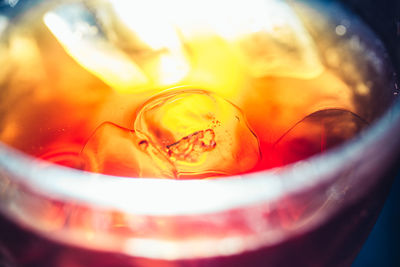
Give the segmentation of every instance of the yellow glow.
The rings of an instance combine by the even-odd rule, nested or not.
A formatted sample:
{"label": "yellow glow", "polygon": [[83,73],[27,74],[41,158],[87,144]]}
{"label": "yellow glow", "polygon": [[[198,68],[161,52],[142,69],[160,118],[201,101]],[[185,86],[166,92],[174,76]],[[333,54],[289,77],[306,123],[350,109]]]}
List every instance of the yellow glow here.
{"label": "yellow glow", "polygon": [[[119,19],[143,42],[154,50],[159,50],[165,48],[173,50],[182,47],[176,31],[173,25],[167,16],[168,10],[159,7],[161,1],[136,1],[116,0],[110,2],[114,9]],[[172,4],[171,7],[177,8],[178,6]]]}
{"label": "yellow glow", "polygon": [[[144,104],[137,117],[134,126],[136,132],[142,134],[145,139],[168,157],[177,169],[178,177],[192,177],[197,175],[208,176],[240,173],[253,167],[258,161],[260,156],[259,151],[258,140],[249,128],[243,115],[239,109],[221,97],[201,90],[194,90],[179,88],[182,90],[173,90],[155,97]],[[241,161],[237,162],[240,157]]]}
{"label": "yellow glow", "polygon": [[[106,83],[118,91],[125,92],[140,88],[147,83],[147,78],[135,63],[130,60],[127,56],[107,42],[101,39],[95,39],[89,42],[82,37],[83,32],[72,32],[64,20],[57,15],[51,12],[44,15],[44,21],[46,25],[71,57],[75,59],[80,65],[98,77]],[[86,24],[82,23],[80,29],[83,31],[88,30],[94,35],[97,31]]]}
{"label": "yellow glow", "polygon": [[[183,95],[185,97],[178,97],[162,108],[159,112],[161,116],[160,124],[160,128],[164,128],[168,129],[170,133],[174,134],[176,141],[195,132],[206,129],[211,127],[210,120],[207,116],[216,116],[216,114],[212,115],[212,112],[220,111],[216,108],[222,106],[222,105],[214,101],[206,95],[194,94],[189,96]],[[224,114],[223,110],[220,110],[221,115],[232,116],[231,114]]]}
{"label": "yellow glow", "polygon": [[143,63],[145,71],[155,85],[170,85],[181,81],[190,70],[190,62],[186,55],[185,50],[178,34],[177,29],[168,16],[168,11],[159,6],[161,3],[150,1],[117,1],[110,2],[119,19],[130,31],[135,40],[144,44],[145,48],[140,48],[141,53],[146,53],[145,61],[151,62],[150,67],[146,67],[146,62]]}
{"label": "yellow glow", "polygon": [[[69,54],[82,66],[118,91],[130,93],[173,85],[191,85],[209,89],[239,104],[247,76],[259,77],[272,76],[283,76],[303,78],[316,77],[322,70],[313,41],[294,12],[284,0],[254,0],[250,2],[221,0],[185,1],[179,0],[161,1],[157,0],[139,1],[113,0],[108,2],[111,9],[107,9],[125,30],[127,43],[114,43],[97,33],[98,29],[94,25],[90,26],[83,21],[73,30],[69,29],[68,18],[58,15],[57,11],[47,13],[44,18],[45,23]],[[112,28],[106,28],[106,35],[116,35]]]}
{"label": "yellow glow", "polygon": [[[250,2],[222,0],[216,1],[211,0],[193,1],[172,0],[168,1],[149,0],[144,2],[135,0],[131,1],[118,0],[109,2],[119,18],[135,35],[141,41],[153,49],[165,49],[165,53],[160,56],[159,60],[151,65],[152,70],[146,70],[157,84],[163,85],[174,84],[189,84],[201,87],[205,87],[239,104],[241,98],[240,94],[246,75],[258,77],[271,76],[283,76],[303,78],[310,78],[320,74],[323,69],[318,57],[313,41],[292,9],[285,1],[277,0],[254,0]],[[184,47],[188,47],[190,54],[190,58],[186,55]]]}
{"label": "yellow glow", "polygon": [[246,93],[244,89],[246,78],[246,74],[238,59],[237,55],[232,52],[232,50],[227,42],[219,37],[214,35],[215,36],[200,37],[192,39],[188,44],[191,48],[193,55],[193,69],[185,81],[188,84],[201,88],[205,88],[237,104],[241,102],[242,98],[241,95]]}
{"label": "yellow glow", "polygon": [[176,53],[168,53],[160,55],[158,60],[156,69],[154,73],[155,79],[159,85],[168,85],[176,83],[182,80],[186,76],[190,69],[189,63],[180,52]]}

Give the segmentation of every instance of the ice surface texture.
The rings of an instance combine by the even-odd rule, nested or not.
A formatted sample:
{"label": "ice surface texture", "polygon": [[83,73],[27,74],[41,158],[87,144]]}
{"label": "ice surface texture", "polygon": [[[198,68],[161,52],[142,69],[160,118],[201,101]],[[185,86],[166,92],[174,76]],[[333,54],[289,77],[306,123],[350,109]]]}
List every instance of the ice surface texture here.
{"label": "ice surface texture", "polygon": [[238,174],[249,170],[255,166],[261,157],[257,138],[251,130],[239,108],[218,96],[202,90],[180,90],[176,91],[168,91],[152,98],[146,102],[138,113],[132,130],[122,128],[112,123],[105,123],[96,130],[83,149],[82,154],[86,162],[85,170],[102,173],[116,175],[140,177],[191,178],[207,177]]}

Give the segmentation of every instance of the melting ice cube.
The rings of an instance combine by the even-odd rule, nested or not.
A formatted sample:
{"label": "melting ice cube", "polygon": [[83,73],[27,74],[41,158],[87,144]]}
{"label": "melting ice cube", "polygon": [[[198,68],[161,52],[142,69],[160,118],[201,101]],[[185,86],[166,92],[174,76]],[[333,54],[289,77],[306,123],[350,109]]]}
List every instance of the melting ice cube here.
{"label": "melting ice cube", "polygon": [[148,101],[139,112],[135,122],[134,128],[138,135],[142,135],[152,145],[167,155],[174,164],[180,177],[191,177],[223,175],[230,175],[244,172],[253,168],[260,158],[260,152],[257,138],[250,129],[242,112],[231,103],[213,94],[200,90],[184,90],[180,91],[172,91],[156,96]]}
{"label": "melting ice cube", "polygon": [[112,123],[107,122],[100,125],[88,141],[80,154],[84,162],[84,170],[111,175],[137,177],[170,178],[176,178],[176,173],[175,168],[168,158],[150,143],[146,140],[140,138],[132,131],[118,126]]}
{"label": "melting ice cube", "polygon": [[163,6],[163,10],[167,10],[184,36],[188,39],[197,34],[202,34],[206,32],[220,36],[233,46],[234,50],[241,59],[251,75],[257,77],[261,77],[270,75],[306,78],[314,77],[322,72],[323,66],[319,59],[317,50],[312,38],[303,24],[290,5],[285,0],[262,0],[242,1],[220,0],[186,1],[173,0],[165,1],[167,6]]}
{"label": "melting ice cube", "polygon": [[87,6],[81,3],[62,4],[44,15],[44,22],[70,55],[80,64],[115,89],[122,92],[135,92],[145,89],[147,85],[169,85],[179,81],[190,71],[190,64],[176,29],[163,17],[161,12],[154,19],[154,14],[158,9],[153,5],[147,5],[145,1],[116,1],[107,4],[100,2],[90,6],[90,11]]}
{"label": "melting ice cube", "polygon": [[277,141],[274,148],[274,152],[271,156],[279,160],[278,165],[283,165],[295,162],[309,157],[313,155],[324,151],[340,144],[353,137],[369,124],[358,116],[350,111],[339,109],[327,109],[315,112],[309,115],[297,123]]}
{"label": "melting ice cube", "polygon": [[112,44],[105,34],[103,30],[98,24],[95,16],[83,3],[70,3],[61,5],[54,9],[46,13],[43,19],[46,25],[64,48],[69,55],[73,58],[82,66],[112,87],[120,91],[129,91],[133,88],[140,88],[149,81],[141,69],[121,50]]}
{"label": "melting ice cube", "polygon": [[162,1],[113,0],[109,1],[115,22],[117,26],[112,29],[117,33],[116,37],[118,41],[123,42],[132,55],[139,64],[146,72],[152,81],[159,85],[169,85],[177,82],[184,78],[190,69],[189,59],[178,31],[177,27],[171,19],[169,9],[165,9]]}
{"label": "melting ice cube", "polygon": [[133,130],[126,129],[109,122],[101,124],[86,144],[81,154],[86,170],[106,174],[136,177],[201,178],[222,175],[232,175],[247,171],[254,167],[261,157],[257,138],[247,125],[245,118],[239,109],[229,102],[215,95],[200,90],[170,91],[148,100],[138,114]]}
{"label": "melting ice cube", "polygon": [[254,0],[250,1],[212,0],[189,0],[185,1],[177,0],[164,1],[154,0],[141,1],[137,0],[128,1],[122,0],[115,0],[110,2],[119,18],[140,38],[153,47],[166,47],[170,50],[179,53],[181,44],[178,40],[177,31],[187,41],[206,35],[217,35],[232,45],[234,50],[247,68],[249,73],[257,78],[270,75],[306,78],[314,77],[322,72],[323,66],[320,61],[316,47],[312,38],[300,19],[286,0]]}
{"label": "melting ice cube", "polygon": [[309,33],[291,7],[284,0],[255,0],[250,3],[243,1],[239,2],[241,6],[232,10],[240,10],[241,14],[230,14],[236,19],[231,19],[230,28],[236,32],[220,30],[221,35],[234,42],[235,48],[247,67],[250,74],[256,77],[271,76],[269,75],[308,78],[314,77],[321,73],[323,69],[322,63],[320,62],[317,49]]}

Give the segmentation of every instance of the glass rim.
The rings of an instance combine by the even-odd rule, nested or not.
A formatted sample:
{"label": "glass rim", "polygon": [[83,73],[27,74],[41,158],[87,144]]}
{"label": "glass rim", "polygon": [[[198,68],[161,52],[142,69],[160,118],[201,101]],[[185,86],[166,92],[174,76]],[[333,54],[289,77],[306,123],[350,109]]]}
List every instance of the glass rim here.
{"label": "glass rim", "polygon": [[[36,159],[0,142],[0,176],[4,170],[15,183],[22,185],[41,196],[67,202],[71,200],[78,201],[82,204],[86,204],[109,208],[137,214],[156,215],[181,215],[209,213],[248,206],[258,203],[276,201],[282,196],[298,193],[322,184],[334,178],[333,174],[351,164],[354,159],[362,156],[362,151],[367,147],[378,147],[391,131],[400,130],[400,100],[395,100],[393,104],[374,122],[363,132],[345,143],[326,152],[286,166],[239,175],[207,180],[178,180],[143,178],[111,177],[107,175],[84,172],[63,167]],[[396,148],[388,146],[387,150]]]}
{"label": "glass rim", "polygon": [[[207,180],[178,180],[153,178],[112,177],[107,175],[85,172],[64,167],[36,159],[0,142],[0,167],[12,177],[13,182],[26,187],[41,196],[64,202],[73,201],[81,203],[135,214],[154,215],[189,215],[220,212],[226,210],[239,208],[259,203],[264,203],[276,201],[282,196],[303,192],[309,189],[327,182],[334,178],[334,174],[343,169],[356,159],[362,157],[364,149],[378,147],[381,141],[387,138],[387,134],[400,128],[400,101],[396,100],[387,111],[363,132],[345,143],[324,153],[316,155],[301,161],[281,167],[244,174]],[[388,146],[386,150],[395,149],[397,146]]]}

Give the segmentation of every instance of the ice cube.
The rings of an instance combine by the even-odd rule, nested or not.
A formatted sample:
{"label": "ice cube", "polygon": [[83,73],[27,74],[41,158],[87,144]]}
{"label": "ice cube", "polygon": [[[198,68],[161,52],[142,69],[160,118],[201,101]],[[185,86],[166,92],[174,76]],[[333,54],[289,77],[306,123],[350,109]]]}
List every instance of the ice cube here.
{"label": "ice cube", "polygon": [[238,174],[252,169],[260,158],[258,139],[249,127],[244,116],[238,107],[216,95],[202,90],[187,89],[177,91],[170,91],[154,97],[144,104],[137,117],[134,126],[135,131],[147,137],[148,142],[161,151],[173,162],[178,172],[178,176],[182,178],[201,177]]}
{"label": "ice cube", "polygon": [[163,43],[167,43],[164,47],[178,47],[176,34],[177,30],[185,41],[189,43],[193,40],[207,36],[218,36],[228,42],[247,68],[249,73],[256,77],[262,77],[272,75],[278,76],[307,78],[314,77],[322,72],[323,66],[319,58],[317,49],[312,38],[300,19],[289,4],[283,0],[263,0],[241,1],[221,0],[217,1],[211,0],[198,1],[194,0],[182,1],[178,0],[162,1],[155,0],[141,1],[130,1],[119,0],[110,2],[121,20],[153,47],[161,47]]}
{"label": "ice cube", "polygon": [[272,156],[279,166],[295,162],[325,151],[338,145],[353,137],[368,125],[366,121],[352,112],[341,109],[328,109],[315,112],[309,115],[297,123],[276,142]]}
{"label": "ice cube", "polygon": [[250,2],[242,1],[226,1],[225,10],[221,10],[217,22],[214,27],[218,34],[234,44],[235,50],[243,61],[249,72],[252,76],[258,77],[271,76],[269,75],[307,78],[314,77],[322,72],[323,68],[322,64],[319,59],[318,52],[311,36],[291,7],[283,0],[255,0]]}
{"label": "ice cube", "polygon": [[171,18],[169,10],[164,8],[163,1],[136,1],[114,0],[109,2],[117,26],[112,29],[117,33],[116,38],[117,42],[124,43],[125,48],[131,51],[131,55],[145,71],[151,80],[157,85],[170,85],[178,82],[186,76],[191,69],[189,58],[178,31],[177,26]]}
{"label": "ice cube", "polygon": [[97,22],[95,15],[82,3],[70,3],[63,4],[46,13],[43,18],[45,24],[71,57],[75,59],[79,64],[115,89],[122,92],[127,92],[141,90],[148,81],[146,76],[136,63],[126,54],[120,49],[111,43],[101,27]]}
{"label": "ice cube", "polygon": [[84,170],[93,172],[119,176],[140,177],[165,178],[176,178],[176,172],[175,168],[169,159],[155,147],[145,139],[141,138],[135,132],[118,126],[110,122],[106,122],[99,126],[98,128],[90,138],[81,153],[81,156],[84,162]]}

